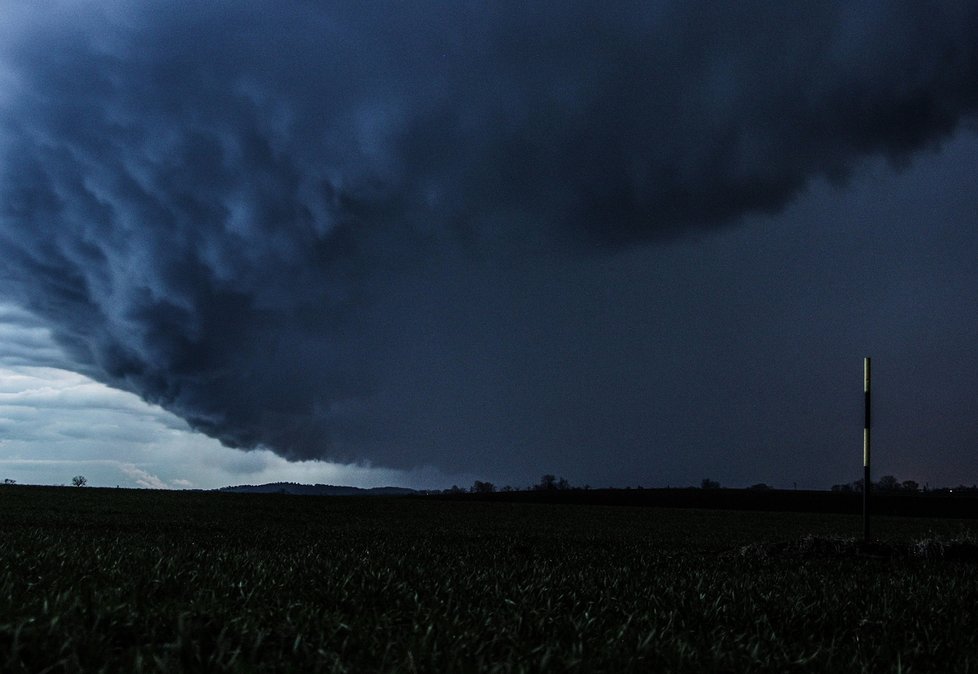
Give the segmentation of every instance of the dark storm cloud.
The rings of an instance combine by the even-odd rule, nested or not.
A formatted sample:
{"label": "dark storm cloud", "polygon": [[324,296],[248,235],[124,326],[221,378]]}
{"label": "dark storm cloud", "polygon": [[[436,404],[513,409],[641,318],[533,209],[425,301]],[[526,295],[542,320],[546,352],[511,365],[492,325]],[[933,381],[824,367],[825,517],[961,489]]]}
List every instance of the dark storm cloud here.
{"label": "dark storm cloud", "polygon": [[[43,319],[78,370],[166,407],[231,446],[266,446],[289,458],[368,459],[392,465],[450,462],[463,425],[508,424],[507,413],[487,403],[437,420],[402,399],[415,387],[492,393],[520,388],[512,343],[534,344],[547,361],[546,336],[555,328],[521,303],[520,259],[544,252],[554,279],[569,280],[563,260],[581,251],[675,238],[735,221],[752,212],[779,210],[817,176],[844,181],[868,156],[904,161],[918,149],[937,145],[978,108],[978,6],[974,3],[13,3],[0,31],[0,293]],[[578,392],[565,373],[554,399],[525,400],[525,409],[562,414]],[[518,317],[515,336],[491,343],[497,325]],[[493,388],[494,361],[518,379]],[[443,315],[479,312],[479,320],[455,322]],[[464,282],[470,264],[483,270],[479,281]],[[603,433],[600,423],[580,432],[585,440]]]}

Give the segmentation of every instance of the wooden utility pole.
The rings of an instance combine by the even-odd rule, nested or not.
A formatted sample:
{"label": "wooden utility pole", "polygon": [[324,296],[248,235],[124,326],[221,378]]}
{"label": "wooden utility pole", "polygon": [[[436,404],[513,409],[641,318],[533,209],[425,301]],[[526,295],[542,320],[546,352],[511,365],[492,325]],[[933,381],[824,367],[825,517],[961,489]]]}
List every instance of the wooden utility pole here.
{"label": "wooden utility pole", "polygon": [[870,515],[869,511],[870,503],[871,477],[871,381],[871,357],[864,357],[864,423],[863,446],[864,473],[863,480],[863,535],[865,544],[870,542]]}

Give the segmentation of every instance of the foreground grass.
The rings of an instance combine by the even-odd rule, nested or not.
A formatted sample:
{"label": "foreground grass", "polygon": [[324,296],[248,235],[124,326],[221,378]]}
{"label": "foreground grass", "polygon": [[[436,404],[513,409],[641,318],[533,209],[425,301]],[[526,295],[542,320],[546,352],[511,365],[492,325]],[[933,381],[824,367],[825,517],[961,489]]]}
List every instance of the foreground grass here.
{"label": "foreground grass", "polygon": [[[115,671],[509,672],[978,671],[978,565],[964,561],[862,556],[759,554],[757,543],[854,534],[859,526],[855,517],[386,499],[300,497],[12,487],[0,489],[0,670],[6,672]],[[877,526],[884,540],[976,535],[975,522],[887,520]]]}

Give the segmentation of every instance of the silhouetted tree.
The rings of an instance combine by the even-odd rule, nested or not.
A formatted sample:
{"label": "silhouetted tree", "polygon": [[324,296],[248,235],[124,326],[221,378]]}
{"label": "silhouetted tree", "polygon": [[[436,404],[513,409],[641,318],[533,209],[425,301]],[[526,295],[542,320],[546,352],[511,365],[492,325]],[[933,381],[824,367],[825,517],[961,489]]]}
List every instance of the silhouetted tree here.
{"label": "silhouetted tree", "polygon": [[912,480],[906,480],[902,482],[901,486],[902,490],[914,492],[919,491],[920,487],[916,481]]}
{"label": "silhouetted tree", "polygon": [[720,488],[720,483],[708,478],[704,478],[701,483],[701,489],[716,489]]}
{"label": "silhouetted tree", "polygon": [[482,494],[495,492],[496,488],[494,484],[490,482],[485,482],[476,480],[470,490],[473,493],[478,493]]}
{"label": "silhouetted tree", "polygon": [[557,476],[550,474],[546,474],[541,477],[539,482],[531,487],[532,490],[540,491],[561,490],[571,489],[570,483],[563,477],[558,478]]}
{"label": "silhouetted tree", "polygon": [[72,478],[72,482],[73,486],[78,487],[84,487],[87,483],[87,478],[81,475],[77,475]]}
{"label": "silhouetted tree", "polygon": [[5,478],[3,482],[4,484],[11,485],[16,484],[16,483],[15,479]]}
{"label": "silhouetted tree", "polygon": [[541,478],[538,484],[534,486],[534,490],[555,490],[557,487],[557,479],[555,475],[549,474],[544,474]]}
{"label": "silhouetted tree", "polygon": [[751,485],[748,489],[755,490],[769,490],[772,488],[765,483],[756,483],[758,484]]}
{"label": "silhouetted tree", "polygon": [[893,475],[884,475],[879,480],[876,485],[881,491],[894,491],[900,489],[900,483]]}

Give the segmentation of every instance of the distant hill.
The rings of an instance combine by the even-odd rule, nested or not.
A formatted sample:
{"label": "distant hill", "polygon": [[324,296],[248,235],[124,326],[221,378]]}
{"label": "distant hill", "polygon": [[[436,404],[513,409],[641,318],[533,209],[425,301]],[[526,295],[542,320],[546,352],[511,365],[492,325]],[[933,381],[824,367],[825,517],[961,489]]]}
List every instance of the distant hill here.
{"label": "distant hill", "polygon": [[409,495],[419,493],[414,489],[398,487],[378,487],[365,489],[356,487],[319,484],[310,485],[286,482],[278,482],[259,485],[242,485],[222,487],[217,491],[239,493],[280,493],[296,495],[345,496],[388,496]]}

